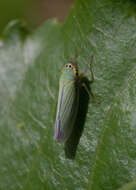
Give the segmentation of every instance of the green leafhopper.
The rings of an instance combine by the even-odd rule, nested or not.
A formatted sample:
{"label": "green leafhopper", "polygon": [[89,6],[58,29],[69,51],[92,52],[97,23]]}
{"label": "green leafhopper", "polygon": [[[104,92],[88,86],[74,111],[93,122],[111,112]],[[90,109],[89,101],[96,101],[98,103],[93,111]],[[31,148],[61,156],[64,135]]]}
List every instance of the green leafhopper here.
{"label": "green leafhopper", "polygon": [[[58,142],[63,142],[67,141],[71,134],[76,118],[78,109],[79,99],[79,89],[82,85],[90,96],[88,89],[84,83],[81,83],[81,80],[85,73],[86,73],[87,67],[86,67],[84,72],[79,75],[78,72],[78,67],[76,63],[72,61],[72,62],[67,63],[62,70],[62,73],[59,82],[59,94],[58,99],[57,110],[55,126],[55,130],[54,139]],[[93,72],[92,74],[92,80],[93,78]]]}

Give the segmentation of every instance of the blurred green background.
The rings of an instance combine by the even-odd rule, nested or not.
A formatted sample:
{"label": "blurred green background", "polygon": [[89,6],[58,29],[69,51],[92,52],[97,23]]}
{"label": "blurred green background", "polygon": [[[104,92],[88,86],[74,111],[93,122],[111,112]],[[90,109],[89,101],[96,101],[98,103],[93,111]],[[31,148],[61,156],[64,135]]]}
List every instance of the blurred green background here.
{"label": "blurred green background", "polygon": [[3,30],[5,26],[10,21],[14,19],[25,20],[25,21],[30,28],[34,28],[38,26],[46,20],[50,18],[57,18],[61,21],[63,22],[67,16],[72,6],[74,0],[29,0],[0,0],[0,35]]}

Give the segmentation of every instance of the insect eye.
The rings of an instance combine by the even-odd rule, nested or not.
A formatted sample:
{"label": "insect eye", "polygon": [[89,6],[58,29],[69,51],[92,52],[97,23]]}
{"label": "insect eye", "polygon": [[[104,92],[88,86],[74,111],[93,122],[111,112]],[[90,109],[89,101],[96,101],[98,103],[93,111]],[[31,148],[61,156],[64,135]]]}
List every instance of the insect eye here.
{"label": "insect eye", "polygon": [[71,68],[71,65],[69,65],[69,68]]}
{"label": "insect eye", "polygon": [[68,65],[65,66],[68,67]]}

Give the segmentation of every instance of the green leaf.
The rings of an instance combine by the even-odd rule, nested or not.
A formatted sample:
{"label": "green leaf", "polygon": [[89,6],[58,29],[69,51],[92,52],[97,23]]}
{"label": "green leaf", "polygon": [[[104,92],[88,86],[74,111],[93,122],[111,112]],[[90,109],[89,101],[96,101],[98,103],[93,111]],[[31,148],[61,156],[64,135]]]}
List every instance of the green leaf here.
{"label": "green leaf", "polygon": [[[28,32],[25,27],[17,21],[12,22],[6,29],[0,42],[0,118],[0,189],[5,190],[20,189],[24,190],[67,189],[73,190],[78,189],[107,190],[114,190],[133,180],[136,175],[135,165],[136,145],[135,138],[136,134],[135,119],[136,108],[135,104],[136,100],[135,96],[136,88],[135,84],[136,40],[136,5],[134,1],[130,0],[126,1],[106,0],[77,0],[68,18],[64,24],[60,24],[55,20],[47,22],[37,30],[33,32]],[[57,104],[58,84],[61,69],[64,64],[71,60],[78,54],[77,61],[81,70],[82,71],[89,59],[91,53],[95,54],[92,64],[95,76],[95,80],[91,87],[93,93],[100,104],[93,103],[89,100],[88,110],[82,135],[77,150],[75,160],[65,159],[64,144],[57,144],[53,139],[56,104]]]}
{"label": "green leaf", "polygon": [[100,189],[105,186],[105,189],[116,189],[122,185],[126,182],[131,181],[135,176],[135,169],[136,161],[135,157],[136,153],[136,140],[135,142],[136,134],[135,121],[136,107],[135,103],[136,99],[136,82],[135,84],[136,76],[136,67],[134,67],[130,74],[129,78],[123,85],[121,89],[118,93],[113,100],[109,110],[107,114],[101,135],[99,138],[99,142],[97,147],[95,161],[94,166],[92,172],[92,177],[91,181],[90,188],[95,189]]}

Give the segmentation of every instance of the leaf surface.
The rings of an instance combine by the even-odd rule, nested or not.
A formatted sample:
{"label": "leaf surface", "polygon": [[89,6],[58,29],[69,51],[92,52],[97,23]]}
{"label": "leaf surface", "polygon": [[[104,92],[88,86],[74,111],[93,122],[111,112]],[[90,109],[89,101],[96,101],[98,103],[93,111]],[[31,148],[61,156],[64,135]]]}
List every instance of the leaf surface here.
{"label": "leaf surface", "polygon": [[[0,123],[0,189],[10,190],[21,189],[26,190],[63,189],[68,190],[83,189],[96,190],[103,189],[114,190],[119,188],[128,182],[133,180],[136,175],[135,165],[136,145],[135,139],[136,133],[135,120],[136,108],[135,104],[136,100],[135,96],[136,88],[135,83],[136,79],[135,76],[136,70],[135,66],[136,58],[136,5],[134,1],[92,0],[77,0],[69,16],[64,24],[60,24],[54,20],[46,23],[34,32],[28,32],[23,25],[18,22],[12,22],[4,31],[3,38],[0,42],[0,115],[1,118]],[[64,145],[55,143],[53,139],[55,115],[58,91],[58,82],[61,74],[60,70],[67,62],[71,60],[78,54],[77,61],[82,72],[85,66],[88,61],[91,53],[95,54],[92,64],[95,76],[95,80],[91,87],[93,93],[100,104],[95,104],[89,100],[88,111],[83,132],[79,143],[75,160],[70,160],[65,158],[64,149]]]}

